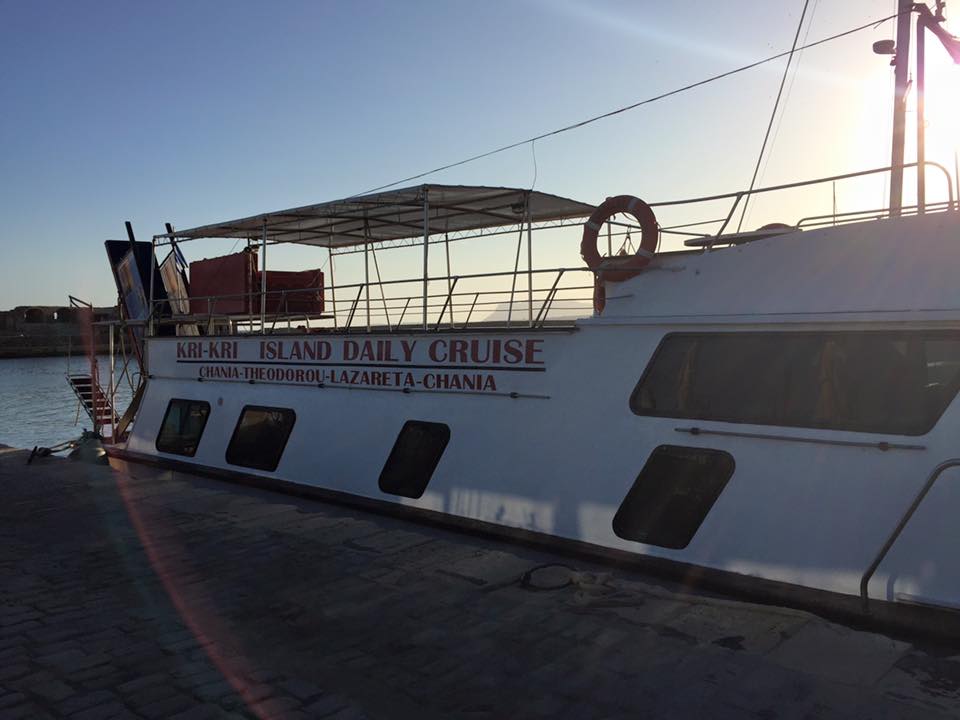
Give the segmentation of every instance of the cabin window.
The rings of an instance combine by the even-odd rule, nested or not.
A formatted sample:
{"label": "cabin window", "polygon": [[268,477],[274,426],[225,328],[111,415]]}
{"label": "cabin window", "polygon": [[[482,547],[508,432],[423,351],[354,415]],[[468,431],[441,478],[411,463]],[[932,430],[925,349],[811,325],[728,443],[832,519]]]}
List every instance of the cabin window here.
{"label": "cabin window", "polygon": [[446,424],[411,420],[406,422],[400,431],[379,478],[379,486],[382,492],[413,498],[421,498],[437,466],[450,438],[450,429]]}
{"label": "cabin window", "polygon": [[183,399],[171,399],[166,410],[155,444],[157,450],[161,452],[194,457],[210,411],[210,406],[208,402]]}
{"label": "cabin window", "polygon": [[856,332],[801,332],[682,333],[665,336],[630,398],[630,407],[637,415],[921,436],[931,430],[960,388],[960,333],[927,331],[893,332],[860,331]]}
{"label": "cabin window", "polygon": [[655,448],[614,517],[613,528],[617,536],[625,539],[675,549],[682,549],[688,545],[732,475],[735,465],[733,457],[728,453],[717,450],[666,445]]}
{"label": "cabin window", "polygon": [[296,418],[295,412],[290,409],[253,406],[244,407],[227,449],[226,460],[229,464],[268,471],[276,470]]}

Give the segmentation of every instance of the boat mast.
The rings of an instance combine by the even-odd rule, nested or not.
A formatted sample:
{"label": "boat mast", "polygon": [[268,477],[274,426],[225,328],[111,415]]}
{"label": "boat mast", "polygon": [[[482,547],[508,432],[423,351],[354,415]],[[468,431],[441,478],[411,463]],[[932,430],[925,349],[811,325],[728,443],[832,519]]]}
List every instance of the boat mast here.
{"label": "boat mast", "polygon": [[[943,13],[945,2],[937,0],[935,14],[925,3],[915,3],[910,0],[900,0],[893,64],[895,68],[895,84],[889,213],[891,217],[899,216],[902,211],[904,148],[906,125],[906,100],[909,87],[909,51],[912,16],[915,11],[918,15],[917,31],[917,200],[918,212],[923,213],[925,208],[925,126],[924,108],[925,76],[925,31],[930,30],[940,41],[955,63],[960,63],[960,40],[946,31],[942,25],[945,19]],[[874,44],[875,52],[886,54],[890,52],[889,40]]]}
{"label": "boat mast", "polygon": [[894,217],[901,215],[902,205],[903,172],[906,119],[906,102],[909,85],[909,51],[913,4],[912,0],[900,0],[898,8],[897,30],[893,63],[895,70],[895,88],[892,139],[889,216]]}

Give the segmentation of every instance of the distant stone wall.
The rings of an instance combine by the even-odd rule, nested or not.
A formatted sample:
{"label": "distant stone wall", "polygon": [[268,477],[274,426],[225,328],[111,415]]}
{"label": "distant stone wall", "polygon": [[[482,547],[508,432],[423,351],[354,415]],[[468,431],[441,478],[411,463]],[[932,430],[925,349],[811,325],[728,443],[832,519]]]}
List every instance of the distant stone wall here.
{"label": "distant stone wall", "polygon": [[[59,356],[70,354],[83,355],[87,350],[85,343],[84,313],[70,307],[56,306],[21,306],[7,311],[0,311],[0,358]],[[100,353],[108,351],[108,329],[94,327],[96,351]],[[94,308],[94,321],[112,320],[117,318],[116,308]]]}

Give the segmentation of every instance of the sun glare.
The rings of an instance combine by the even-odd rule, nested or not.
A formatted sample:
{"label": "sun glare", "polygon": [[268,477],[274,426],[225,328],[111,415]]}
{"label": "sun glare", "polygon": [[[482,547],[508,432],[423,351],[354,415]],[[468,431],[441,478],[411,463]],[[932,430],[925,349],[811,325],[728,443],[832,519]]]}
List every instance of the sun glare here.
{"label": "sun glare", "polygon": [[955,154],[960,146],[960,66],[952,62],[935,44],[927,53],[927,62],[925,103],[927,159],[941,163],[953,173]]}

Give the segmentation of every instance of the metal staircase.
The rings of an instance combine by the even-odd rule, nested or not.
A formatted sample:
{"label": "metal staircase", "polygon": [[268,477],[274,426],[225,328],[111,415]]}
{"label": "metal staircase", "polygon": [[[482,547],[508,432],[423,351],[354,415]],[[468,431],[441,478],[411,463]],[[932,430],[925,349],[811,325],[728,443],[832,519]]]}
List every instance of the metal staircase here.
{"label": "metal staircase", "polygon": [[92,420],[95,431],[101,432],[104,427],[108,426],[112,429],[117,425],[118,417],[114,407],[98,383],[90,374],[68,374],[67,380],[87,414]]}

